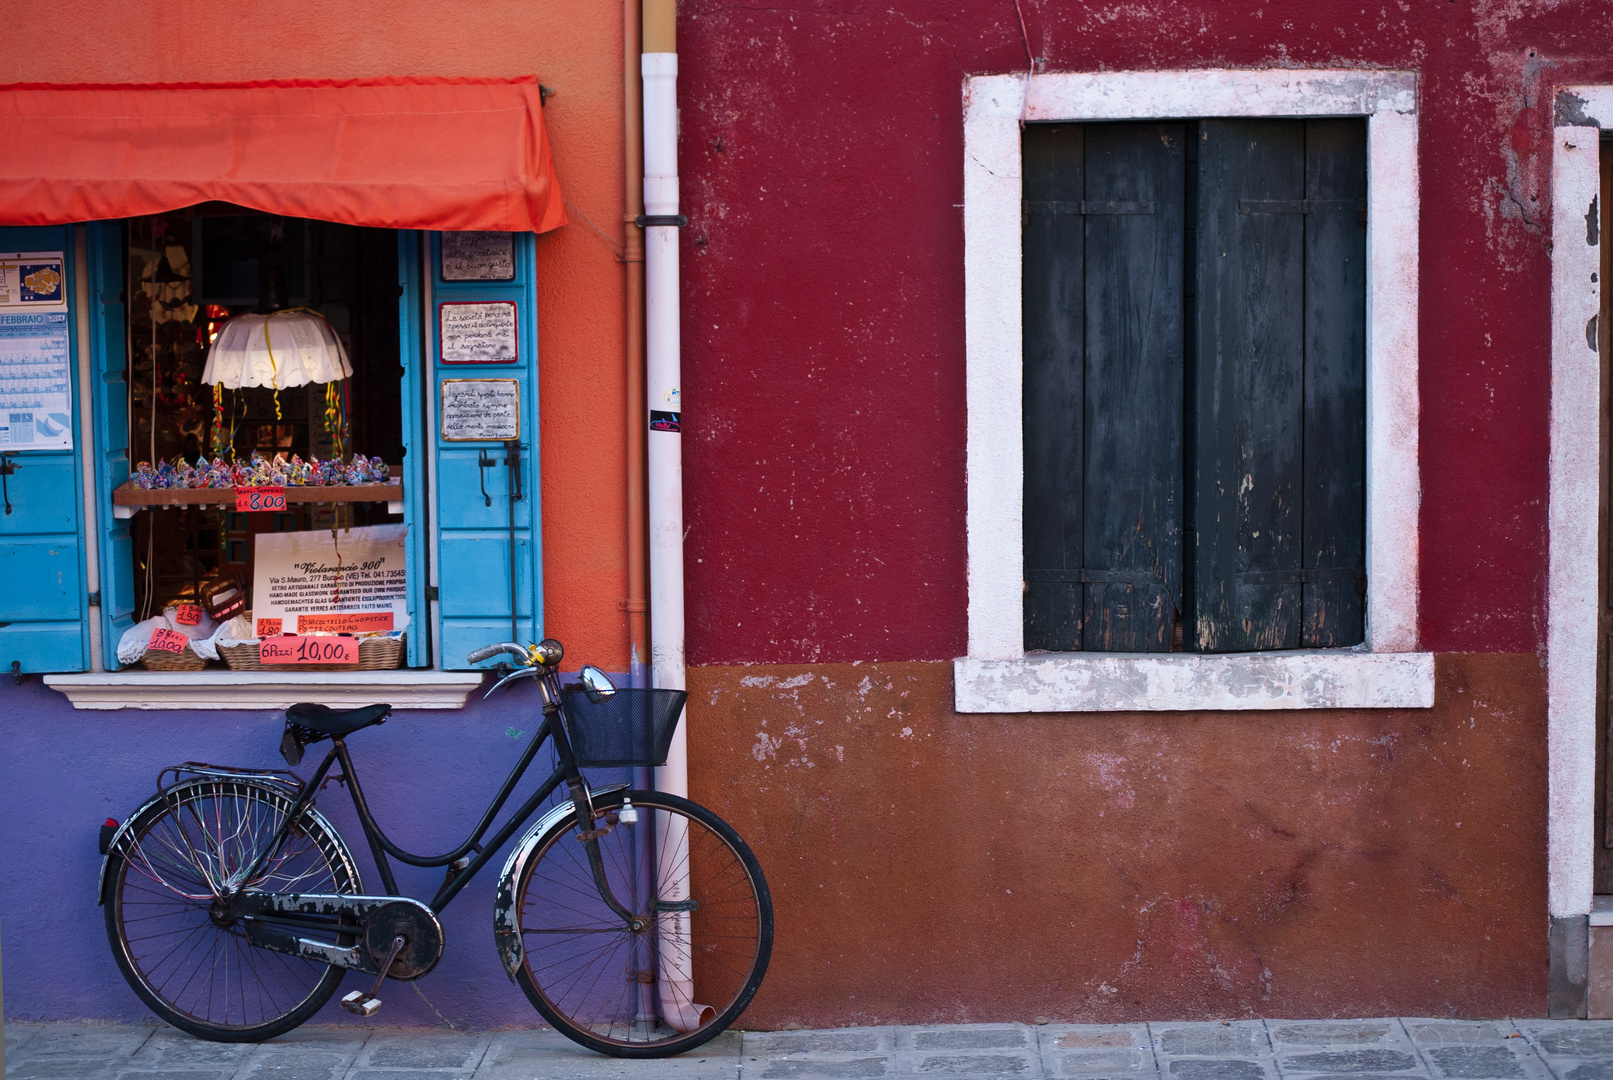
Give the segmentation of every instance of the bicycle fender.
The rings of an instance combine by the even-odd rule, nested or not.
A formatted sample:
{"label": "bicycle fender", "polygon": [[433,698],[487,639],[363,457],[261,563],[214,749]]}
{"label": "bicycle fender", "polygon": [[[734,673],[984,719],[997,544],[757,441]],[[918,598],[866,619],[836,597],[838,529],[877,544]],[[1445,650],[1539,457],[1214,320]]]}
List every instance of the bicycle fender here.
{"label": "bicycle fender", "polygon": [[[549,810],[521,836],[501,870],[496,889],[494,920],[495,943],[502,963],[512,983],[525,957],[515,904],[518,881],[541,838],[558,823],[575,814],[574,804],[568,798]],[[630,784],[612,784],[590,791],[591,797],[604,797],[629,788]]]}
{"label": "bicycle fender", "polygon": [[[120,824],[107,847],[107,854],[103,856],[98,876],[96,897],[98,906],[104,906],[106,877],[112,855],[125,855],[125,841],[133,824],[155,805],[164,802],[163,794],[151,796]],[[351,865],[352,859],[345,842],[327,819],[311,804],[304,812],[339,840],[344,854]],[[180,784],[169,790],[171,794],[193,785],[211,782],[216,782],[216,778],[198,778]],[[356,864],[354,863],[355,881],[359,881]],[[244,780],[233,782],[250,782]]]}

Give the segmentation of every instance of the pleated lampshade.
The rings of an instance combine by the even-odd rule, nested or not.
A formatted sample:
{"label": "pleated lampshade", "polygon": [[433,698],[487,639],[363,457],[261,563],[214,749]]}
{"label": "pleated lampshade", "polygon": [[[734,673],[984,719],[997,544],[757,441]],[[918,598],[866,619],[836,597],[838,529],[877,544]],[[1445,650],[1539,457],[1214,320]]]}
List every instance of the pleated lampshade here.
{"label": "pleated lampshade", "polygon": [[277,390],[344,379],[353,371],[340,340],[326,320],[316,312],[303,309],[287,309],[265,314],[243,314],[226,321],[208,352],[202,382],[222,385],[228,388],[263,387]]}

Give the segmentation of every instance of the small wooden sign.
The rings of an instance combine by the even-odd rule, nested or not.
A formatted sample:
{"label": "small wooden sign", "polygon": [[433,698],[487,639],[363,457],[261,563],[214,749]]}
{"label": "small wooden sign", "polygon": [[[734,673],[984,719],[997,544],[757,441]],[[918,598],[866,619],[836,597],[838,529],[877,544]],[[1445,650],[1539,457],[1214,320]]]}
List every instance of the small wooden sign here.
{"label": "small wooden sign", "polygon": [[148,643],[148,649],[173,653],[181,653],[188,647],[190,639],[184,635],[168,629],[159,627],[155,629]]}
{"label": "small wooden sign", "polygon": [[176,623],[189,626],[195,626],[200,624],[203,613],[199,606],[190,604],[181,604],[176,606],[173,618]]}
{"label": "small wooden sign", "polygon": [[444,302],[439,304],[439,359],[442,364],[497,364],[514,363],[518,361],[517,305],[512,301],[490,302]]}
{"label": "small wooden sign", "polygon": [[279,511],[286,509],[286,492],[283,486],[243,486],[234,488],[236,512],[262,511]]}
{"label": "small wooden sign", "polygon": [[509,232],[442,232],[440,246],[440,276],[443,281],[513,281],[515,276],[515,260],[513,234]]}
{"label": "small wooden sign", "polygon": [[335,637],[286,635],[262,638],[259,645],[259,661],[266,665],[339,664],[357,664],[359,660],[359,645],[357,639],[344,636]]}
{"label": "small wooden sign", "polygon": [[494,441],[518,439],[520,435],[520,389],[518,381],[513,379],[465,379],[440,381],[441,405],[441,438],[446,442]]}
{"label": "small wooden sign", "polygon": [[299,634],[326,633],[384,632],[394,630],[395,620],[394,613],[390,611],[374,612],[308,614],[297,616],[297,629]]}

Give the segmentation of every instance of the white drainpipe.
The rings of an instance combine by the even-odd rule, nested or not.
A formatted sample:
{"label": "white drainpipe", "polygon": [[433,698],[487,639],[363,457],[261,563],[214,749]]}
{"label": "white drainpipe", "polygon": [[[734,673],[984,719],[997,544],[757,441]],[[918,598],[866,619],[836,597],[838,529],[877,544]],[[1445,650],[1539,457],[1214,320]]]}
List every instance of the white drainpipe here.
{"label": "white drainpipe", "polygon": [[[683,535],[681,433],[652,421],[681,417],[680,362],[679,227],[648,224],[645,230],[647,400],[652,422],[647,441],[649,501],[650,627],[654,686],[662,688],[685,689]],[[677,164],[676,52],[646,52],[642,57],[644,105],[644,199],[646,220],[675,220],[679,212]],[[684,725],[680,725],[666,765],[656,773],[657,789],[679,795],[687,795],[687,764]]]}
{"label": "white drainpipe", "polygon": [[[651,655],[654,687],[685,689],[683,533],[681,431],[680,326],[676,71],[673,0],[647,0],[642,61],[644,143],[646,394],[652,427],[647,437]],[[711,1007],[694,1003],[689,913],[665,912],[657,984],[660,1014],[674,1028],[690,1032],[711,1018]],[[689,854],[684,820],[663,815],[657,822],[659,898],[674,902],[689,896]],[[656,789],[684,797],[687,793],[687,714],[675,733],[666,765],[656,771]]]}

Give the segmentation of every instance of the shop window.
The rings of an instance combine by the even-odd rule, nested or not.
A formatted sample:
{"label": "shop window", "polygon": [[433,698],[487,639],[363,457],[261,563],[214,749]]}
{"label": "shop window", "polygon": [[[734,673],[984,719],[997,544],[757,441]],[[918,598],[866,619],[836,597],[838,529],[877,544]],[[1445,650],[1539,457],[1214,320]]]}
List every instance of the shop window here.
{"label": "shop window", "polygon": [[[0,469],[9,510],[0,520],[0,574],[18,583],[0,605],[0,666],[19,673],[91,669],[91,619],[101,640],[100,665],[115,671],[119,638],[142,619],[200,601],[222,576],[252,587],[261,537],[283,533],[320,534],[373,526],[401,528],[406,545],[406,666],[463,669],[465,652],[495,639],[541,637],[534,236],[524,234],[424,234],[282,218],[217,203],[151,217],[73,227],[0,228],[0,432]],[[231,317],[266,308],[305,307],[319,313],[340,338],[353,372],[348,378],[279,389],[210,385],[203,377],[209,350]],[[198,491],[186,500],[132,495],[142,461],[156,470],[253,461],[380,459],[401,488],[382,498],[332,498],[333,492],[287,485],[287,504],[247,513]],[[6,287],[20,272],[53,267],[63,280],[48,303]],[[469,422],[442,402],[494,402]]]}
{"label": "shop window", "polygon": [[1026,650],[1128,652],[1234,652],[1357,645],[1364,635],[1366,124],[1348,119],[1027,125],[1024,135],[1024,629]]}

